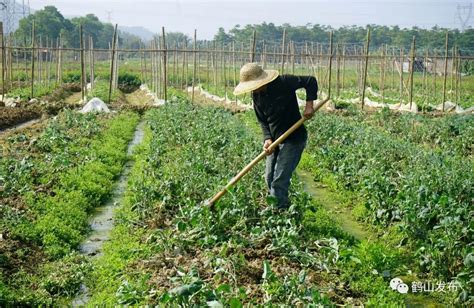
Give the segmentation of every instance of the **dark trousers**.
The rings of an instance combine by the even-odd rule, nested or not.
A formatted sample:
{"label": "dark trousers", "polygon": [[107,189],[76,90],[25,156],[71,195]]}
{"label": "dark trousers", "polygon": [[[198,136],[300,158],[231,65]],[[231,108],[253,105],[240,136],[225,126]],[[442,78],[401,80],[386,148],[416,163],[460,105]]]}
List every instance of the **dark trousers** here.
{"label": "dark trousers", "polygon": [[279,145],[273,153],[267,157],[265,175],[267,185],[271,195],[277,199],[277,206],[280,208],[288,208],[290,204],[288,194],[291,177],[299,162],[303,151],[306,145],[307,139],[306,137],[303,141],[287,141],[284,143]]}

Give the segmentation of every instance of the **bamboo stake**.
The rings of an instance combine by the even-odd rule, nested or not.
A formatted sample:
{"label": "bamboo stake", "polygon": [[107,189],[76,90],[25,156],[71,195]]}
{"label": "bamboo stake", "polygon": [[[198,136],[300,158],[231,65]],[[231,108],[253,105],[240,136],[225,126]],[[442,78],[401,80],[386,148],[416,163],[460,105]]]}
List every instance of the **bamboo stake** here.
{"label": "bamboo stake", "polygon": [[5,68],[6,64],[5,53],[4,32],[3,26],[3,22],[0,22],[0,27],[1,43],[0,41],[1,47],[2,67],[1,77],[2,83],[2,101],[5,101],[6,92],[5,85]]}
{"label": "bamboo stake", "polygon": [[235,41],[233,41],[232,44],[232,56],[233,74],[234,83],[233,86],[235,87],[237,84],[237,69],[236,65],[235,50]]}
{"label": "bamboo stake", "polygon": [[174,73],[173,75],[174,79],[174,83],[172,83],[176,86],[178,85],[177,80],[178,82],[178,45],[177,47],[178,43],[179,42],[175,41],[175,47],[173,63],[173,69]]}
{"label": "bamboo stake", "polygon": [[286,29],[283,30],[282,45],[282,57],[281,70],[281,74],[284,74],[285,62],[285,51],[286,41],[285,43],[286,37]]}
{"label": "bamboo stake", "polygon": [[187,42],[185,38],[184,40],[183,45],[183,49],[182,66],[182,85],[186,90],[187,86],[187,82],[185,74],[187,69],[184,67],[187,66],[186,60],[187,56],[186,50],[187,48]]}
{"label": "bamboo stake", "polygon": [[[224,98],[227,99],[227,80],[226,63],[226,55],[227,54],[223,53],[223,64],[222,62],[223,70],[224,88]],[[224,51],[224,47],[223,45],[223,49]],[[224,43],[223,44],[224,46]]]}
{"label": "bamboo stake", "polygon": [[193,105],[194,101],[195,89],[194,91],[196,76],[196,51],[197,45],[197,31],[195,28],[194,34],[194,38],[193,55],[193,70],[192,89],[192,95],[191,102]]}
{"label": "bamboo stake", "polygon": [[443,90],[443,94],[442,109],[443,113],[445,110],[446,92],[447,73],[448,54],[448,32],[446,32],[445,37],[445,54],[444,71]]}
{"label": "bamboo stake", "polygon": [[216,43],[217,42],[213,41],[213,47],[214,51],[212,53],[212,64],[213,72],[214,90],[216,94],[217,92],[217,70],[216,65],[217,67],[216,61],[217,63],[216,55],[216,51],[215,53],[216,47]]}
{"label": "bamboo stake", "polygon": [[60,84],[62,83],[62,42],[62,34],[60,33],[57,44],[58,48],[57,55],[57,73],[56,71],[57,77],[57,83]]}
{"label": "bamboo stake", "polygon": [[167,50],[165,33],[165,29],[166,28],[162,27],[162,49],[164,50],[163,55],[163,83],[164,99],[166,103],[167,101]]}
{"label": "bamboo stake", "polygon": [[8,54],[7,61],[8,59],[8,64],[7,69],[8,67],[8,78],[10,85],[9,89],[13,88],[13,64],[14,66],[13,59],[13,33],[10,33],[9,42],[8,46],[9,46],[8,50]]}
{"label": "bamboo stake", "polygon": [[338,42],[336,45],[336,55],[337,53],[336,62],[336,97],[339,97],[340,95],[340,70],[341,60],[340,49],[340,45]]}
{"label": "bamboo stake", "polygon": [[331,86],[332,80],[332,70],[333,52],[333,31],[330,32],[329,41],[329,60],[328,58],[329,63],[328,68],[328,97],[330,100],[331,96],[331,90],[332,84]]}
{"label": "bamboo stake", "polygon": [[86,78],[85,73],[85,68],[84,49],[84,45],[83,30],[83,26],[81,23],[80,28],[80,47],[81,51],[80,51],[81,71],[81,92],[82,102],[85,102],[86,96],[85,82]]}
{"label": "bamboo stake", "polygon": [[[89,38],[90,60],[90,77],[91,89],[92,91],[95,87],[95,62],[94,47],[94,43],[93,38],[91,35]],[[143,77],[143,72],[142,75]]]}
{"label": "bamboo stake", "polygon": [[400,107],[403,101],[403,88],[404,84],[403,79],[403,68],[404,58],[403,51],[403,47],[401,47],[400,50],[400,85]]}
{"label": "bamboo stake", "polygon": [[435,57],[433,67],[434,72],[433,75],[433,91],[432,91],[434,99],[436,100],[437,81],[437,60]]}
{"label": "bamboo stake", "polygon": [[415,41],[416,37],[414,36],[413,35],[411,50],[411,54],[410,73],[410,90],[409,95],[410,109],[411,111],[413,100],[413,84],[415,65]]}
{"label": "bamboo stake", "polygon": [[424,108],[429,102],[428,97],[428,92],[427,87],[428,89],[427,82],[427,73],[428,49],[426,49],[425,52],[425,54],[423,66],[423,95],[425,104],[423,105],[422,112]]}
{"label": "bamboo stake", "polygon": [[111,58],[110,75],[109,84],[108,103],[112,102],[111,101],[112,95],[113,79],[113,75],[115,63],[115,53],[117,34],[117,30],[118,24],[116,24],[114,30],[112,44],[112,46],[111,53],[112,51]]}
{"label": "bamboo stake", "polygon": [[35,97],[34,96],[34,83],[35,59],[35,21],[33,21],[32,24],[32,41],[31,45],[32,49],[31,64],[31,98]]}
{"label": "bamboo stake", "polygon": [[37,50],[38,68],[38,84],[41,85],[42,85],[42,48],[43,46],[42,41],[42,37],[40,34],[39,41],[39,47]]}
{"label": "bamboo stake", "polygon": [[343,45],[342,56],[342,73],[341,80],[342,78],[341,85],[341,90],[344,91],[345,85],[345,80],[346,62],[346,47],[347,46]]}
{"label": "bamboo stake", "polygon": [[254,62],[255,60],[256,44],[256,30],[254,30],[253,33],[252,46],[250,62]]}
{"label": "bamboo stake", "polygon": [[456,63],[455,50],[456,52],[456,46],[455,44],[452,48],[452,52],[451,71],[451,80],[450,85],[451,98],[452,100],[453,96],[454,90],[453,92],[454,86],[454,79]]}
{"label": "bamboo stake", "polygon": [[384,99],[385,81],[385,67],[386,55],[384,46],[382,44],[382,54],[380,72],[380,86],[382,98],[382,103],[384,103]]}
{"label": "bamboo stake", "polygon": [[369,55],[370,34],[370,27],[367,32],[367,39],[365,49],[365,65],[363,79],[363,83],[361,103],[362,109],[364,108],[365,92],[366,88],[367,72],[368,65],[369,59],[368,55]]}

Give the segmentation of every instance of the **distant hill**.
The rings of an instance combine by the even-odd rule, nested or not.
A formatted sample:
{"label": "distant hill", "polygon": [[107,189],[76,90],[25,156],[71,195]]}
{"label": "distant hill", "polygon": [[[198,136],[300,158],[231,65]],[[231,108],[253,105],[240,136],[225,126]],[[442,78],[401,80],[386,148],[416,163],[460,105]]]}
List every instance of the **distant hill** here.
{"label": "distant hill", "polygon": [[139,37],[143,40],[145,41],[149,41],[152,40],[155,33],[154,33],[147,29],[143,27],[139,26],[131,27],[123,26],[119,26],[119,28],[121,31],[129,33],[135,35]]}

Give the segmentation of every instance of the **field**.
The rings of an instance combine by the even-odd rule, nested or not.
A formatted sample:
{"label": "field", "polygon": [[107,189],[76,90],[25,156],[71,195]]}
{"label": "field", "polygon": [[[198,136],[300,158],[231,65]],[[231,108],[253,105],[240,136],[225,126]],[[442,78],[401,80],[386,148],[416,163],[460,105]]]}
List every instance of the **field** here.
{"label": "field", "polygon": [[[365,86],[361,77],[363,58],[347,58],[342,71],[342,59],[334,57],[331,72],[326,52],[314,50],[313,59],[303,53],[288,55],[285,72],[318,77],[320,99],[331,93],[331,108],[321,110],[307,125],[309,142],[291,185],[292,206],[286,211],[279,211],[268,196],[263,177],[264,165],[260,163],[211,209],[204,202],[222,188],[230,178],[261,152],[261,134],[248,95],[240,97],[237,105],[232,92],[240,64],[247,62],[248,52],[232,53],[229,45],[220,50],[173,49],[118,51],[112,70],[108,51],[88,51],[82,74],[77,50],[61,51],[52,49],[38,70],[31,89],[29,64],[17,49],[10,48],[15,59],[4,84],[5,102],[0,108],[0,306],[65,305],[139,305],[231,307],[254,306],[401,306],[408,305],[469,306],[474,304],[473,203],[474,166],[473,162],[474,120],[472,113],[456,113],[473,107],[474,78],[451,66],[443,94],[443,74],[413,71],[413,89],[409,85],[410,73],[398,73],[392,58],[380,58],[376,51],[371,58]],[[87,98],[98,97],[108,104],[112,113],[78,113]],[[408,104],[411,95],[418,112],[401,112],[369,103]],[[279,58],[258,51],[254,59],[270,68],[281,69]],[[407,295],[391,289],[390,281],[398,276],[410,289]],[[437,109],[443,97],[457,106],[444,111]],[[366,106],[360,106],[361,88],[366,88]],[[196,87],[216,96],[206,97]]]}

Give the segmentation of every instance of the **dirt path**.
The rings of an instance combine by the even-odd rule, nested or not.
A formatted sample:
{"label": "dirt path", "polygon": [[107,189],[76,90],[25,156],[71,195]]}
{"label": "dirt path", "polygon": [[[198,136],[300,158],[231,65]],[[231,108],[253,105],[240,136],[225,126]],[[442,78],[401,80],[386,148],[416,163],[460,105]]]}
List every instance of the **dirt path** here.
{"label": "dirt path", "polygon": [[[105,242],[109,240],[110,233],[114,226],[113,218],[116,205],[121,202],[127,187],[129,174],[133,165],[133,160],[128,159],[116,184],[115,188],[110,199],[102,206],[95,209],[90,222],[90,226],[92,231],[86,240],[81,244],[79,249],[81,254],[92,257],[96,257],[102,255],[102,248]],[[128,146],[127,153],[128,158],[132,156],[134,148],[142,142],[144,134],[143,125],[144,127],[144,121],[138,124],[135,132],[134,137]],[[89,300],[89,291],[86,285],[81,285],[81,289],[79,293],[72,303],[73,307],[86,305]]]}
{"label": "dirt path", "polygon": [[350,210],[343,203],[338,195],[326,188],[320,183],[315,182],[312,176],[309,172],[299,169],[297,169],[297,174],[301,181],[303,182],[305,190],[317,201],[319,201],[322,205],[340,225],[343,230],[358,240],[363,240],[370,237],[370,233],[365,229],[363,225],[354,218]]}

